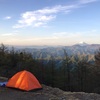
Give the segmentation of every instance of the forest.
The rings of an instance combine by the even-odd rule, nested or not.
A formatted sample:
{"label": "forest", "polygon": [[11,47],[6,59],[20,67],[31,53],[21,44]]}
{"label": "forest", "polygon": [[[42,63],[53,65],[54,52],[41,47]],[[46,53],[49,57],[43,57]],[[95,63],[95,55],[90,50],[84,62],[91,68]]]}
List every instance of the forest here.
{"label": "forest", "polygon": [[79,92],[80,91],[95,93],[100,93],[100,56],[100,48],[94,55],[94,63],[88,62],[88,60],[86,56],[82,55],[72,55],[70,56],[68,55],[66,50],[63,50],[65,56],[62,59],[63,62],[62,63],[59,67],[56,65],[56,60],[54,56],[52,54],[48,62],[46,64],[45,61],[47,59],[40,58],[42,59],[35,59],[30,53],[23,51],[16,51],[13,46],[11,50],[10,50],[3,44],[1,44],[0,47],[0,76],[9,78],[19,71],[23,70],[27,70],[34,74],[40,82],[42,84],[49,85],[47,86],[57,87],[65,91]]}

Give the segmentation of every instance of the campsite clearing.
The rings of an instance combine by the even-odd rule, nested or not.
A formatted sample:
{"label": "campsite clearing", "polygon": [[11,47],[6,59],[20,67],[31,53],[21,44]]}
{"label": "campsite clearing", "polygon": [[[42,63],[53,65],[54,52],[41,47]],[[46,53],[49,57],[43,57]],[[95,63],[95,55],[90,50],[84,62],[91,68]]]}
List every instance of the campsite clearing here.
{"label": "campsite clearing", "polygon": [[[28,92],[20,90],[14,88],[0,87],[0,100],[100,100],[100,95],[98,94],[92,93],[76,92],[65,92],[61,90],[58,88],[53,88],[49,86],[43,85],[42,84],[43,89],[35,91]],[[8,81],[6,80],[0,79],[0,81]]]}

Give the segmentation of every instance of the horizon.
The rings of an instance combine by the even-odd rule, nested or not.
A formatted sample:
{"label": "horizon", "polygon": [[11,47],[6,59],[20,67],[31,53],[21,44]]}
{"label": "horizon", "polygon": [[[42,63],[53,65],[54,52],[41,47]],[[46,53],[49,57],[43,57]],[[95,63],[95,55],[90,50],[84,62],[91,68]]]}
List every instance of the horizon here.
{"label": "horizon", "polygon": [[99,25],[100,15],[99,11],[100,5],[100,1],[98,0],[59,0],[53,1],[55,0],[46,0],[42,1],[34,0],[27,1],[21,0],[14,0],[16,1],[10,0],[8,1],[4,0],[0,0],[0,12],[1,10],[0,19],[1,23],[0,24],[0,42],[4,44],[13,45],[23,45],[28,46],[33,45],[37,45],[41,46],[46,45],[50,46],[51,45],[55,46],[60,45],[65,46],[70,45],[68,46],[81,42],[79,41],[84,41],[89,44],[100,44],[100,38],[99,40],[100,34],[99,35],[100,31]]}
{"label": "horizon", "polygon": [[80,42],[75,44],[69,45],[13,45],[0,43],[3,44],[5,46],[6,46],[10,47],[8,46],[13,47],[55,47],[68,46],[81,45],[81,46],[85,44],[86,45],[100,45],[100,43],[96,44],[94,43],[90,44],[85,42]]}

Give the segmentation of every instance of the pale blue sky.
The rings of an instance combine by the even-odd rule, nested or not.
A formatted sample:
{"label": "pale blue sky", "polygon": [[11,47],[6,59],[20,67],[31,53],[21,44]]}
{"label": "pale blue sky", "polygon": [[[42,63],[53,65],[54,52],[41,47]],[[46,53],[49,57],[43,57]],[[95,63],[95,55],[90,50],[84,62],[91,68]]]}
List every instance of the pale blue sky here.
{"label": "pale blue sky", "polygon": [[96,43],[99,44],[100,42],[100,0],[0,0],[0,42],[4,44],[15,45],[72,45],[77,43],[83,41],[90,44]]}

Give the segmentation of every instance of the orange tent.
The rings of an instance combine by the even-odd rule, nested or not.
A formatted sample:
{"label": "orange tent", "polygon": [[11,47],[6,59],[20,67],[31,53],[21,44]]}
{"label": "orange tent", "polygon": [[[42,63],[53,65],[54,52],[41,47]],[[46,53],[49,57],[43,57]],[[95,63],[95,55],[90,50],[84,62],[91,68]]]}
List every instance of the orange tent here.
{"label": "orange tent", "polygon": [[33,74],[25,70],[23,71],[21,71],[17,73],[11,78],[9,79],[6,85],[8,87],[16,88],[27,91],[31,91],[30,90],[42,88],[42,87],[39,82]]}

